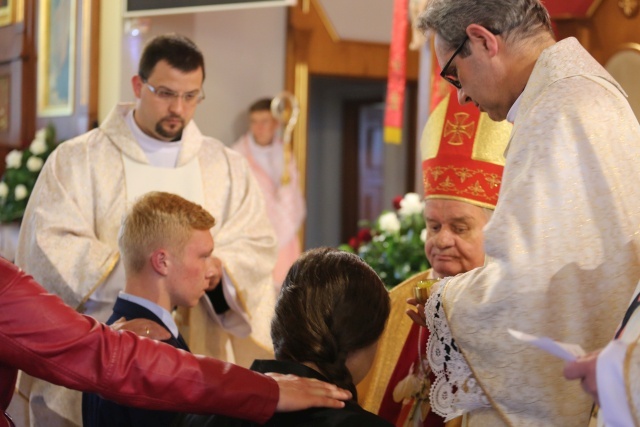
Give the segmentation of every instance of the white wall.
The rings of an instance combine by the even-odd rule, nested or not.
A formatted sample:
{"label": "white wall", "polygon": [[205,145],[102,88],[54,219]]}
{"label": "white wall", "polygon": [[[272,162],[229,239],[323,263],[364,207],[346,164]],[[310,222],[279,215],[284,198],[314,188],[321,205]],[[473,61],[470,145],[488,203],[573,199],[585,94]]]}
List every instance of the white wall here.
{"label": "white wall", "polygon": [[[204,87],[206,98],[199,106],[194,119],[203,133],[217,138],[230,145],[246,130],[248,123],[245,113],[249,105],[257,98],[276,95],[284,88],[286,31],[286,7],[270,7],[263,8],[150,17],[148,32],[138,37],[123,35],[120,54],[111,52],[108,57],[101,57],[100,85],[110,89],[101,90],[100,98],[109,98],[110,103],[100,102],[99,120],[103,119],[116,101],[134,100],[129,79],[137,70],[138,59],[145,42],[156,35],[168,32],[177,32],[189,37],[200,47],[205,57],[206,76]],[[122,29],[124,24],[120,21],[107,23],[112,32],[115,25]],[[120,61],[119,76],[113,76],[115,61]]]}

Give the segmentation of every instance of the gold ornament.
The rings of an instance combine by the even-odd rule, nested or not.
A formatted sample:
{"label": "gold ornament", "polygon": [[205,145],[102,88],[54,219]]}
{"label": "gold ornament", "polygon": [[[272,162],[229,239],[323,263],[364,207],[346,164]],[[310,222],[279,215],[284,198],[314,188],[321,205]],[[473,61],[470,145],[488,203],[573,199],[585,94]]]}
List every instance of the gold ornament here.
{"label": "gold ornament", "polygon": [[640,0],[619,0],[618,5],[626,17],[631,18],[637,14],[640,9]]}
{"label": "gold ornament", "polygon": [[282,185],[286,185],[290,182],[289,169],[288,169],[292,154],[291,139],[292,133],[300,112],[298,102],[294,95],[288,92],[284,91],[274,98],[271,103],[271,110],[272,114],[281,124],[284,128],[283,135],[284,163],[283,174],[281,180]]}

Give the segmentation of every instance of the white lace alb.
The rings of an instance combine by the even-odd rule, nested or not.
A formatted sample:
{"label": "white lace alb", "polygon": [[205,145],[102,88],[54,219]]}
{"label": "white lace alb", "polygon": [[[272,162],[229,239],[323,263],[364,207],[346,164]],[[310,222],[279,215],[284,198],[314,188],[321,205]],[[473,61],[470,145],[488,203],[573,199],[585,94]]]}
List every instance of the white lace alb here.
{"label": "white lace alb", "polygon": [[430,401],[434,412],[443,417],[448,421],[472,410],[490,406],[488,399],[478,384],[462,354],[457,347],[455,341],[452,336],[444,312],[441,295],[447,280],[445,279],[434,286],[434,291],[425,305],[427,324],[430,334],[427,345],[427,359],[436,378],[432,385],[430,393]]}

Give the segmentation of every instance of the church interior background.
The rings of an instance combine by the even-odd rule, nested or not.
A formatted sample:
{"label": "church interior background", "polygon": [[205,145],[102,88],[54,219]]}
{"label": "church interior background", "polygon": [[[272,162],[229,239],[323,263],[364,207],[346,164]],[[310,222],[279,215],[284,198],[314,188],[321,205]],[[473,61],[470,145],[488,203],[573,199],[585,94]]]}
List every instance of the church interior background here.
{"label": "church interior background", "polygon": [[[115,102],[133,100],[129,80],[136,71],[138,57],[146,40],[165,32],[179,32],[193,39],[206,56],[207,77],[203,87],[208,97],[198,108],[195,119],[202,131],[230,145],[246,128],[246,108],[253,100],[288,90],[300,100],[301,116],[293,135],[294,152],[301,170],[301,186],[308,203],[308,216],[301,237],[306,248],[322,245],[336,246],[356,231],[358,218],[374,218],[384,209],[390,209],[392,197],[411,191],[421,193],[418,141],[428,116],[433,58],[429,41],[419,45],[418,50],[408,50],[406,66],[407,83],[402,144],[392,145],[382,143],[382,124],[394,0],[305,0],[251,1],[233,6],[173,11],[161,14],[127,12],[127,0],[1,0],[0,5],[0,160],[13,149],[28,147],[36,131],[52,123],[60,141],[81,134],[101,122]],[[640,118],[640,0],[546,0],[559,39],[574,35],[614,76],[626,90],[636,114]],[[13,237],[4,232],[0,234],[0,249]],[[0,161],[0,175],[6,164]],[[13,221],[14,233],[20,223]]]}

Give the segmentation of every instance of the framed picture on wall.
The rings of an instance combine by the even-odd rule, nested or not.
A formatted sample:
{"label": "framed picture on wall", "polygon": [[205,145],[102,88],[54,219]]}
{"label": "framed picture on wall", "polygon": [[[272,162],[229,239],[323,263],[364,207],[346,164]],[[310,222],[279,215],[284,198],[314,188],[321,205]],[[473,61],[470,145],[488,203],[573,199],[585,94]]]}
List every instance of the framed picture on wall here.
{"label": "framed picture on wall", "polygon": [[6,74],[2,75],[0,73],[0,134],[7,133],[9,129],[10,119],[10,75]]}
{"label": "framed picture on wall", "polygon": [[3,148],[12,148],[19,147],[21,141],[21,117],[23,104],[24,100],[21,96],[23,65],[22,60],[18,60],[8,63],[0,64],[0,151]]}
{"label": "framed picture on wall", "polygon": [[9,25],[13,23],[13,6],[14,0],[0,0],[0,26]]}
{"label": "framed picture on wall", "polygon": [[178,2],[174,0],[122,0],[124,3],[124,17],[135,17],[167,14],[190,13],[219,10],[281,6],[291,6],[296,4],[296,0],[181,0]]}
{"label": "framed picture on wall", "polygon": [[40,0],[38,31],[37,98],[37,115],[41,117],[68,116],[73,113],[74,101],[74,86],[76,31],[76,0]]}

